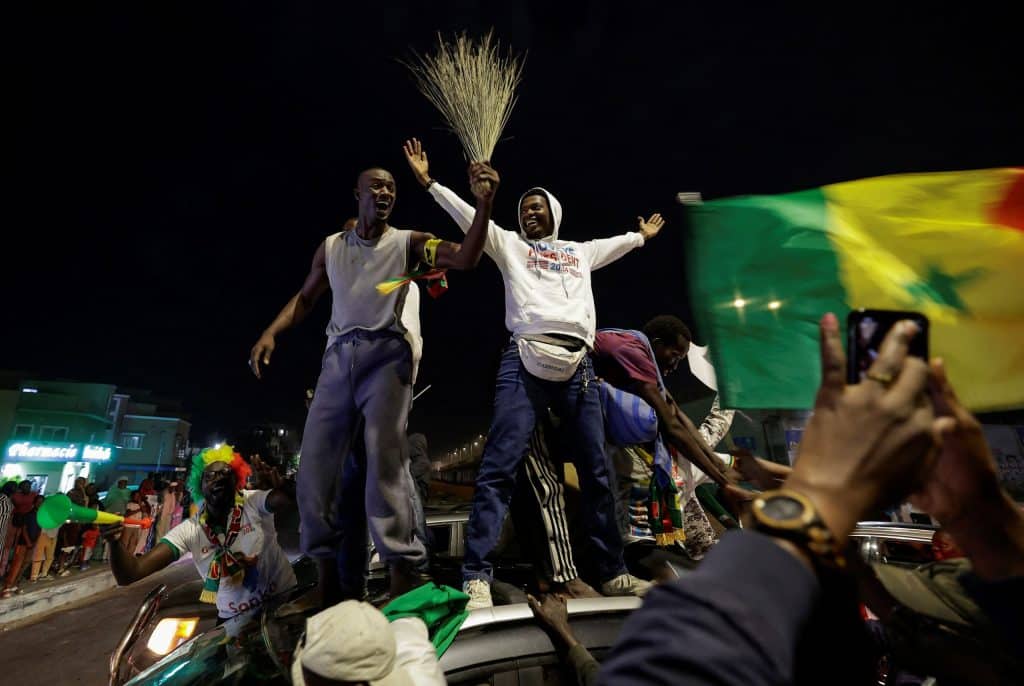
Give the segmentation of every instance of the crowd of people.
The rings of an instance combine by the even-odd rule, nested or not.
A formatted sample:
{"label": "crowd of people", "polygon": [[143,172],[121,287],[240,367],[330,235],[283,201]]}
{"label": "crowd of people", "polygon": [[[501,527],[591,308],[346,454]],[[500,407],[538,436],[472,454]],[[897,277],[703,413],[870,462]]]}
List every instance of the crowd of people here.
{"label": "crowd of people", "polygon": [[[821,324],[823,382],[793,470],[761,474],[773,488],[759,492],[743,513],[744,529],[724,536],[686,577],[657,584],[623,627],[611,652],[599,663],[574,634],[563,592],[528,597],[530,606],[581,685],[602,684],[1000,684],[1019,684],[1024,628],[1024,511],[1000,484],[994,460],[976,418],[961,405],[940,360],[928,362],[907,356],[908,343],[918,331],[912,322],[901,322],[887,337],[865,383],[846,385],[844,354],[836,318],[826,314]],[[310,618],[305,643],[292,665],[293,683],[445,683],[424,625],[397,626],[365,603],[349,599]],[[914,568],[867,565],[847,542],[857,521],[905,498],[943,524],[932,539],[933,562]],[[372,636],[372,641],[346,641],[342,637]]]}
{"label": "crowd of people", "polygon": [[[92,556],[105,555],[119,584],[133,584],[189,553],[204,583],[203,600],[216,604],[222,621],[262,605],[268,596],[295,585],[295,576],[276,539],[275,514],[297,508],[302,551],[319,563],[316,609],[291,669],[294,683],[445,683],[437,662],[439,639],[411,610],[390,623],[367,600],[367,533],[389,569],[391,600],[420,596],[459,612],[492,606],[493,554],[506,525],[547,535],[519,537],[539,577],[530,605],[583,684],[702,684],[865,683],[875,677],[879,655],[895,656],[914,674],[965,674],[940,659],[943,633],[923,619],[919,600],[945,578],[939,603],[953,608],[972,669],[996,682],[1019,667],[1024,605],[1024,514],[999,484],[992,457],[976,419],[961,406],[939,360],[926,361],[907,355],[917,327],[907,320],[893,327],[859,384],[847,386],[845,357],[837,318],[827,313],[820,322],[822,383],[793,468],[763,460],[744,450],[718,451],[734,416],[716,402],[699,426],[684,414],[663,381],[689,357],[691,333],[678,318],[662,314],[638,329],[598,329],[590,274],[656,238],[665,222],[659,214],[637,218],[637,231],[581,243],[559,239],[563,207],[547,189],[532,187],[518,199],[518,231],[506,231],[490,219],[501,177],[488,163],[472,162],[467,175],[475,206],[432,178],[425,150],[414,138],[403,149],[416,179],[466,235],[461,244],[388,225],[396,196],[396,181],[386,169],[368,168],[357,178],[358,217],[317,247],[307,279],[253,346],[248,364],[258,379],[266,370],[281,333],[301,322],[328,289],[333,301],[321,374],[309,401],[297,479],[291,483],[257,457],[248,462],[228,445],[205,449],[193,457],[187,485],[146,480],[133,490],[122,480],[100,504],[95,485],[79,480],[68,496],[77,504],[156,520],[148,531],[120,525],[105,529],[106,551],[98,553],[96,528],[69,523],[50,533],[32,524],[39,500],[25,481],[0,498],[0,523],[8,500],[16,517],[1,540],[9,566],[4,595],[14,591],[30,556],[30,579],[50,573],[55,551],[85,565]],[[494,414],[481,459],[466,535],[461,593],[432,584],[424,516],[426,452],[423,437],[405,433],[422,346],[417,279],[434,295],[443,291],[445,270],[475,268],[487,253],[504,279],[505,326],[511,332],[496,378]],[[895,580],[890,571],[866,567],[846,545],[857,521],[907,500],[943,526],[936,564]],[[614,648],[600,665],[574,637],[565,599],[596,596],[644,596],[643,606],[627,622]],[[574,509],[569,506],[568,473],[579,487]],[[910,600],[898,590],[909,583],[920,591]],[[717,492],[713,503],[699,495],[708,486]],[[742,530],[722,535],[722,521]]]}
{"label": "crowd of people", "polygon": [[[166,524],[151,527],[153,544],[143,553],[135,553],[124,543],[130,531],[127,523],[107,527],[102,535],[110,542],[110,567],[118,584],[127,585],[150,576],[186,555],[190,555],[204,583],[200,601],[217,605],[219,620],[226,620],[260,606],[265,597],[296,586],[294,572],[277,539],[275,514],[295,507],[294,486],[283,480],[278,471],[254,455],[250,464],[228,444],[202,450],[193,457],[186,488],[197,505],[194,513],[185,520],[169,518]],[[164,504],[175,502],[165,495]]]}
{"label": "crowd of people", "polygon": [[[845,359],[837,319],[829,313],[821,321],[823,383],[794,468],[771,463],[742,450],[715,452],[733,417],[716,405],[698,429],[680,409],[662,380],[686,358],[691,335],[679,319],[663,315],[639,330],[597,328],[590,273],[649,242],[665,224],[659,215],[638,219],[637,232],[581,243],[559,239],[563,207],[549,191],[535,186],[519,197],[519,231],[506,231],[490,220],[500,176],[487,163],[471,163],[468,174],[475,207],[430,176],[426,152],[414,138],[405,144],[405,156],[416,179],[467,236],[461,245],[388,225],[397,193],[393,175],[379,167],[366,170],[357,179],[358,218],[318,247],[307,280],[253,346],[249,365],[260,378],[282,332],[302,321],[322,294],[331,290],[333,303],[322,372],[309,409],[298,476],[302,548],[321,563],[321,613],[310,620],[307,631],[360,615],[353,607],[366,599],[364,540],[367,528],[391,573],[392,598],[428,582],[404,432],[421,349],[417,279],[433,284],[446,269],[473,269],[485,252],[499,269],[505,286],[505,326],[511,333],[496,379],[494,415],[482,456],[467,532],[462,585],[469,610],[492,605],[493,553],[509,512],[549,544],[533,550],[543,596],[530,602],[537,616],[569,653],[582,683],[866,683],[876,676],[857,598],[871,596],[845,544],[857,521],[913,496],[917,508],[935,518],[963,550],[974,571],[954,577],[984,623],[992,675],[1019,661],[1024,569],[1024,516],[1000,486],[978,423],[958,402],[939,361],[927,362],[907,355],[916,327],[903,321],[892,330],[858,386],[846,386]],[[443,684],[436,662],[407,646],[396,628],[390,660],[350,669],[336,643],[320,631],[293,666],[294,681],[329,683],[393,678]],[[576,640],[566,618],[565,597],[646,595],[601,668]],[[702,482],[716,485],[722,506],[715,521],[745,522],[745,530],[720,537],[696,494]],[[874,656],[894,650],[899,632],[885,621],[898,601],[869,605],[882,622]],[[572,463],[580,491],[576,527],[568,522],[561,462]],[[667,562],[696,570],[674,582],[656,572]],[[822,658],[832,667],[825,680],[810,678]],[[574,552],[585,550],[587,573],[578,572]],[[366,627],[378,620],[371,610],[364,611]]]}
{"label": "crowd of people", "polygon": [[[75,571],[87,571],[93,561],[104,562],[110,558],[110,544],[102,538],[99,525],[67,522],[56,528],[42,528],[36,516],[45,496],[35,491],[31,480],[12,481],[3,484],[0,494],[0,576],[3,580],[2,598],[7,598],[30,589],[29,584],[69,576]],[[127,479],[120,479],[101,500],[98,485],[83,477],[76,478],[72,487],[66,494],[73,504],[140,520],[151,519],[154,525],[146,530],[136,523],[125,527],[118,543],[134,555],[144,555],[168,531],[186,518],[191,507],[191,497],[179,482],[165,480],[153,473],[132,488]]]}

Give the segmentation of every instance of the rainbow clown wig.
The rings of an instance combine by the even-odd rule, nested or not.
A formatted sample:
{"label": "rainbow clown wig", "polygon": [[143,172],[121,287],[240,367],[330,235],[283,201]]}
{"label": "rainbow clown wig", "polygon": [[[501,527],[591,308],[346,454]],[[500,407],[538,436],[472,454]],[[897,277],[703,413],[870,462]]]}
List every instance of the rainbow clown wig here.
{"label": "rainbow clown wig", "polygon": [[193,500],[198,503],[202,502],[204,498],[202,492],[202,476],[206,467],[215,462],[224,462],[228,464],[236,476],[236,502],[241,498],[241,490],[245,488],[249,477],[252,471],[250,465],[246,463],[240,454],[234,451],[232,446],[225,444],[216,448],[206,448],[193,457],[191,469],[188,480],[188,487],[192,494]]}

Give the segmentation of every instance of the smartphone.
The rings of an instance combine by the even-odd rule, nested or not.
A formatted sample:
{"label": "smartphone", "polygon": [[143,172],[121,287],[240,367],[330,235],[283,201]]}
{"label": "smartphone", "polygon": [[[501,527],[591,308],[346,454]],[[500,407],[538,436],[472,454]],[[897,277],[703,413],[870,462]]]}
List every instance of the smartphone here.
{"label": "smartphone", "polygon": [[887,310],[861,309],[849,312],[847,319],[847,341],[848,383],[855,384],[862,380],[878,355],[882,342],[889,331],[897,322],[906,319],[914,321],[920,327],[920,332],[911,340],[908,354],[928,360],[929,321],[926,316],[918,312]]}

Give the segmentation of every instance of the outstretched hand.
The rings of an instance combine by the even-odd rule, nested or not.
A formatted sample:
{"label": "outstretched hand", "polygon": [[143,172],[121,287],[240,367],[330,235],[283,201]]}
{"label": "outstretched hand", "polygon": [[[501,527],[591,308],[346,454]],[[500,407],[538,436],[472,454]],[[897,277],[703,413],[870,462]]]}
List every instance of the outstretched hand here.
{"label": "outstretched hand", "polygon": [[100,526],[101,537],[109,542],[116,542],[120,540],[124,530],[124,525],[120,523]]}
{"label": "outstretched hand", "polygon": [[260,364],[269,365],[271,356],[276,346],[274,336],[264,333],[255,344],[251,350],[249,361],[249,365],[251,370],[258,379],[262,378]]}
{"label": "outstretched hand", "polygon": [[791,473],[791,469],[782,465],[774,464],[757,457],[750,451],[746,449],[737,449],[730,452],[734,459],[734,468],[743,480],[753,484],[761,489],[768,490],[776,488],[783,479]]}
{"label": "outstretched hand", "polygon": [[659,233],[665,222],[660,213],[655,213],[645,221],[642,216],[637,216],[638,224],[638,229],[645,241],[652,239]]}
{"label": "outstretched hand", "polygon": [[253,472],[253,487],[257,490],[273,490],[281,487],[284,482],[284,479],[276,468],[264,462],[259,456],[255,456],[251,464]]}
{"label": "outstretched hand", "polygon": [[909,499],[916,508],[933,516],[945,527],[960,525],[987,504],[999,498],[1001,488],[996,465],[979,422],[960,402],[946,375],[942,360],[932,361],[933,386],[932,397],[938,414],[951,420],[945,428],[945,433],[935,468],[920,490]]}
{"label": "outstretched hand", "polygon": [[528,593],[527,597],[528,603],[535,617],[543,628],[553,632],[567,642],[574,642],[575,638],[570,628],[566,600],[558,594],[544,594],[540,600]]}
{"label": "outstretched hand", "polygon": [[743,518],[750,506],[750,504],[760,493],[760,491],[752,490],[748,490],[740,486],[730,483],[721,487],[720,492],[723,503],[726,507],[734,516],[738,520]]}
{"label": "outstretched hand", "polygon": [[948,379],[941,360],[933,360],[932,365],[932,397],[937,413],[947,423],[942,426],[943,438],[935,466],[920,490],[909,499],[913,505],[935,517],[971,561],[974,573],[981,578],[991,580],[1024,576],[1024,512],[1000,484],[997,467],[979,421],[960,402]]}
{"label": "outstretched hand", "polygon": [[820,322],[822,381],[815,403],[814,413],[805,430],[793,471],[784,485],[809,497],[838,541],[845,540],[859,519],[873,508],[887,504],[907,495],[927,474],[933,462],[946,418],[937,419],[927,392],[930,371],[924,361],[907,355],[910,342],[919,332],[917,325],[909,320],[900,321],[888,333],[865,381],[855,385],[846,385],[846,359],[837,318],[828,313]]}
{"label": "outstretched hand", "polygon": [[423,148],[421,143],[416,137],[408,140],[404,143],[403,148],[407,161],[416,179],[421,185],[426,186],[430,183],[429,170],[429,163],[426,152]]}

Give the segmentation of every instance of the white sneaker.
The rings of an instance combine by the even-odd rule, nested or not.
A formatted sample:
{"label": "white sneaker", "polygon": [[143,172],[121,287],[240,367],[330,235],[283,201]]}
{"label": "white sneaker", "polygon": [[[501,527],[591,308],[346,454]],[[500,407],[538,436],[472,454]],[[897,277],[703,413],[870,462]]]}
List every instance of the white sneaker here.
{"label": "white sneaker", "polygon": [[473,610],[493,607],[493,604],[489,582],[481,579],[471,579],[463,583],[463,592],[470,596],[466,609]]}
{"label": "white sneaker", "polygon": [[603,583],[601,588],[602,592],[605,596],[644,596],[651,587],[651,583],[627,573],[624,573]]}

